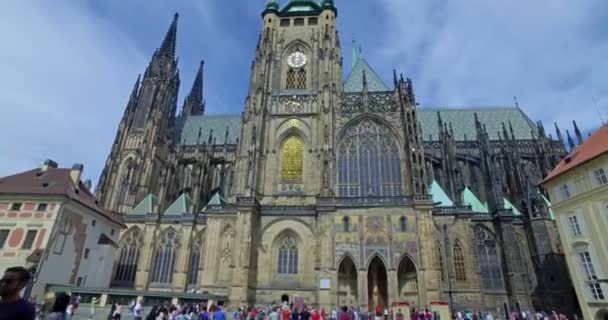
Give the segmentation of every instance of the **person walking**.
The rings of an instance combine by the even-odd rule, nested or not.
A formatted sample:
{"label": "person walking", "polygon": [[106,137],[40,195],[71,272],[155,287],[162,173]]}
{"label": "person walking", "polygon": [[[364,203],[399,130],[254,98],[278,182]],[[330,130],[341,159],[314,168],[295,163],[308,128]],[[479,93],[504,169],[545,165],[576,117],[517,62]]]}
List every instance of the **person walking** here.
{"label": "person walking", "polygon": [[133,319],[136,320],[143,320],[144,312],[142,304],[143,303],[143,299],[138,299],[133,309]]}
{"label": "person walking", "polygon": [[[54,303],[50,313],[45,319],[48,320],[67,320],[71,317],[67,311],[70,304],[71,298],[67,293],[56,293],[55,303]],[[0,315],[0,319],[2,319],[1,317]]]}

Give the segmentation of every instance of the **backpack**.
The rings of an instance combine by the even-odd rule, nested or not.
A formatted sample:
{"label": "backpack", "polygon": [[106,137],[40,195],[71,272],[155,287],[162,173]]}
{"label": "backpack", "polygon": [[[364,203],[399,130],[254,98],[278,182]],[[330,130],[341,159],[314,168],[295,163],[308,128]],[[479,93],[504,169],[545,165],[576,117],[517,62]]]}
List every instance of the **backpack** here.
{"label": "backpack", "polygon": [[128,309],[131,315],[132,314],[134,313],[135,303],[133,301],[128,305]]}

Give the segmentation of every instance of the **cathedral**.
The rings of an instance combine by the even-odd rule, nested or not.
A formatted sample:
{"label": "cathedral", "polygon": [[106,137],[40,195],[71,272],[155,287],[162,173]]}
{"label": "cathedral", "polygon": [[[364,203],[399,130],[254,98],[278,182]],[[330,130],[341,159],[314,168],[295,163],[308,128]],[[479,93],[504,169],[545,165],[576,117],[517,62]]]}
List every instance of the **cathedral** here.
{"label": "cathedral", "polygon": [[[178,113],[179,70],[176,57],[177,15],[143,75],[136,80],[96,190],[96,198],[106,209],[122,214],[128,228],[122,232],[115,259],[111,287],[136,292],[143,297],[171,296],[213,300],[232,306],[300,301],[329,310],[346,305],[368,310],[406,301],[413,307],[425,307],[436,301],[448,303],[455,310],[501,311],[508,310],[554,310],[572,314],[576,302],[547,196],[536,186],[567,153],[559,127],[554,140],[540,122],[534,123],[518,105],[498,107],[442,108],[421,107],[416,101],[413,81],[395,72],[388,86],[365,59],[354,50],[352,64],[345,69],[337,26],[338,10],[333,0],[291,0],[281,6],[277,0],[268,0],[263,11],[259,39],[252,62],[249,91],[241,115],[206,115],[203,91],[203,62]],[[576,138],[582,140],[577,127]]]}

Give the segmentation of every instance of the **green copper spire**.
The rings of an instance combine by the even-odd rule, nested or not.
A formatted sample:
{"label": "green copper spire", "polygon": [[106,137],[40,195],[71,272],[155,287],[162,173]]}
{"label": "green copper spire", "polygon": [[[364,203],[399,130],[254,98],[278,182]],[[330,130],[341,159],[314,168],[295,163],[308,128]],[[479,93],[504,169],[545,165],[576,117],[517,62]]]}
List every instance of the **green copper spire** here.
{"label": "green copper spire", "polygon": [[267,0],[266,3],[266,9],[270,9],[277,10],[279,9],[279,5],[278,0]]}
{"label": "green copper spire", "polygon": [[333,7],[334,5],[334,1],[332,0],[323,0],[322,2],[322,6],[325,7]]}

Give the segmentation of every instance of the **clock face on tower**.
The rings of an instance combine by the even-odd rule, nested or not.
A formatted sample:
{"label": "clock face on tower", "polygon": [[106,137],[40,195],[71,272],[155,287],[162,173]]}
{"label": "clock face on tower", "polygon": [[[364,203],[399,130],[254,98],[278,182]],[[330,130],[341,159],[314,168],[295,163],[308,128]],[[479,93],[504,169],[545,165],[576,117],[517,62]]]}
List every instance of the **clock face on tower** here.
{"label": "clock face on tower", "polygon": [[287,63],[290,67],[295,68],[300,68],[306,65],[307,61],[307,56],[303,53],[298,51],[293,53],[289,55],[287,59]]}

